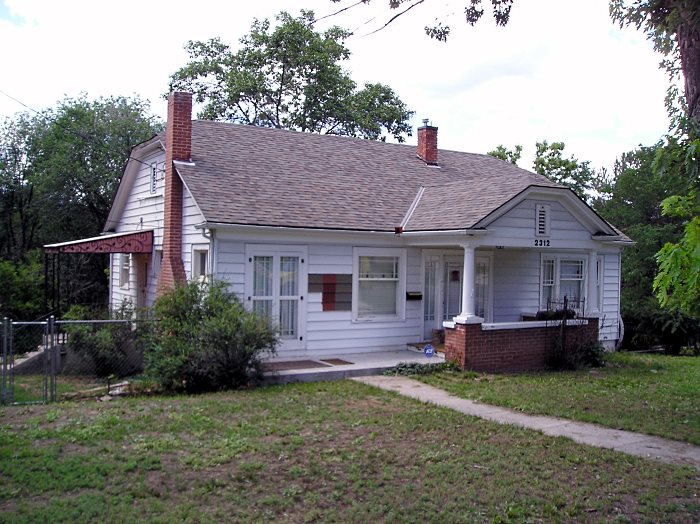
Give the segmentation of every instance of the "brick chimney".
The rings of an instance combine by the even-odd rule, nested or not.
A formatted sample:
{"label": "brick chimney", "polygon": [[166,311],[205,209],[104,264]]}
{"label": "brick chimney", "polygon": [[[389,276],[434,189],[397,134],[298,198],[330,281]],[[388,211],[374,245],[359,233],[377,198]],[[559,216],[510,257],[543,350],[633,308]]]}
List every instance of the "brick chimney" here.
{"label": "brick chimney", "polygon": [[428,119],[424,119],[422,127],[418,128],[418,133],[417,156],[423,160],[427,165],[438,165],[437,132],[439,128],[428,125]]}
{"label": "brick chimney", "polygon": [[157,287],[159,295],[172,288],[178,283],[187,281],[182,258],[182,221],[183,199],[183,184],[173,165],[173,161],[191,162],[192,101],[192,94],[184,92],[174,92],[168,96],[168,115],[166,129],[166,151],[164,191],[163,259]]}

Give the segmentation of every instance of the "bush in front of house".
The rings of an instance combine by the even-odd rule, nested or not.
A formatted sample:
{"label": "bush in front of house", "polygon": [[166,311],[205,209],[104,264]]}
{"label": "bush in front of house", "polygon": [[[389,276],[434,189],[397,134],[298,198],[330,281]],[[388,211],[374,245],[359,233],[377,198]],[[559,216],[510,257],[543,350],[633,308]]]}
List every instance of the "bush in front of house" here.
{"label": "bush in front of house", "polygon": [[[89,307],[77,305],[71,307],[62,319],[76,321],[75,323],[65,324],[63,328],[66,334],[66,348],[74,354],[67,358],[64,371],[73,374],[94,374],[99,377],[116,376],[121,377],[135,374],[142,370],[142,350],[139,334],[132,323],[134,311],[130,304],[126,302],[109,314]],[[106,318],[115,322],[97,323],[93,321]]]}
{"label": "bush in front of house", "polygon": [[192,282],[180,285],[157,299],[154,307],[156,320],[149,334],[145,357],[147,374],[167,390],[191,392],[215,391],[242,387],[262,378],[262,359],[276,352],[277,334],[266,320],[246,310],[235,296],[228,293],[223,283],[206,283]]}
{"label": "bush in front of house", "polygon": [[554,351],[549,360],[548,365],[551,369],[558,370],[574,370],[601,367],[605,364],[605,349],[598,340],[586,340],[584,339],[572,340],[564,347],[562,335],[558,334],[554,340]]}
{"label": "bush in front of house", "polygon": [[625,334],[622,347],[629,350],[647,350],[659,346],[663,347],[665,353],[671,355],[678,355],[683,352],[690,353],[700,345],[700,319],[695,318],[678,311],[668,310],[641,305],[637,309],[628,308],[622,313],[625,327]]}

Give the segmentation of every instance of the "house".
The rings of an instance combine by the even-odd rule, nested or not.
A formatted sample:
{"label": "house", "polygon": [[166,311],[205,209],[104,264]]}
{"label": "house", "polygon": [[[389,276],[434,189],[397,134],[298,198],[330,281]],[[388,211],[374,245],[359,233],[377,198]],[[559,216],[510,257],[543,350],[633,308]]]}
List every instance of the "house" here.
{"label": "house", "polygon": [[[437,128],[426,124],[418,130],[418,146],[412,146],[192,119],[192,98],[185,92],[169,96],[167,132],[135,147],[126,167],[102,238],[58,244],[58,250],[80,249],[92,241],[94,250],[111,253],[111,304],[117,305],[127,300],[138,306],[151,305],[160,291],[187,279],[223,279],[248,308],[271,318],[280,329],[280,357],[321,357],[353,352],[396,349],[431,338],[435,330],[448,329],[448,344],[465,326],[485,332],[507,332],[521,342],[543,323],[523,322],[541,310],[559,308],[564,295],[605,346],[613,348],[620,337],[620,249],[631,241],[599,216],[569,189],[560,186],[544,177],[489,156],[437,149]],[[513,347],[506,368],[518,368],[518,349]]]}

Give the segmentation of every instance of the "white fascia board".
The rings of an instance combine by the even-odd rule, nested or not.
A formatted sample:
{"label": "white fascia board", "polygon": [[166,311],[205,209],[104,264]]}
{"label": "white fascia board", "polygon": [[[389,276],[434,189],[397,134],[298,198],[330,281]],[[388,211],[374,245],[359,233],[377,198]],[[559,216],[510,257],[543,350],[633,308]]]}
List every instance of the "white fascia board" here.
{"label": "white fascia board", "polygon": [[486,229],[454,229],[452,230],[432,230],[410,231],[405,231],[401,233],[402,236],[415,237],[443,237],[459,235],[464,236],[483,236],[492,232]]}
{"label": "white fascia board", "polygon": [[[181,165],[194,166],[194,163],[183,162],[179,161],[173,161],[174,167],[174,171],[180,179],[183,185],[184,189],[188,192],[194,203],[196,208],[200,215],[203,220],[206,220],[206,218],[193,194],[190,190],[185,181],[183,176],[179,172],[177,169],[177,165],[179,164]],[[195,225],[195,228],[198,228],[198,225]],[[184,197],[183,200],[184,203]]]}

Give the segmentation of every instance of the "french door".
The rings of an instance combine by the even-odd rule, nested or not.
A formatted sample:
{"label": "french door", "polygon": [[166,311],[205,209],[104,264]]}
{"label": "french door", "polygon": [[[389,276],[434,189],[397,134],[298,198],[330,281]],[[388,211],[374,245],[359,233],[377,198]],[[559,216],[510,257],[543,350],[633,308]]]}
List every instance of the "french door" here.
{"label": "french door", "polygon": [[307,287],[306,250],[305,246],[272,246],[250,245],[246,247],[246,294],[249,308],[266,319],[278,330],[280,342],[280,351],[305,349],[305,338],[305,322],[306,318],[305,291]]}

